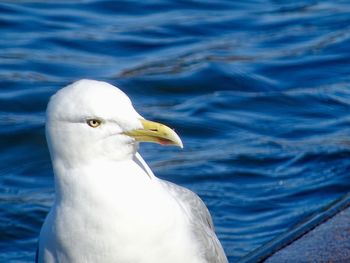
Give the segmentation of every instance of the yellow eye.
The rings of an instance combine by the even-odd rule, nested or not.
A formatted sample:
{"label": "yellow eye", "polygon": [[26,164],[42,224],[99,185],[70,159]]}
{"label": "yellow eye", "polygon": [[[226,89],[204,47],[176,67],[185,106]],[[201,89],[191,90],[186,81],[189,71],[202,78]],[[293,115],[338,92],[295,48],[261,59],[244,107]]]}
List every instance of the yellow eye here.
{"label": "yellow eye", "polygon": [[101,121],[97,119],[91,119],[87,120],[87,123],[90,127],[95,128],[101,125]]}

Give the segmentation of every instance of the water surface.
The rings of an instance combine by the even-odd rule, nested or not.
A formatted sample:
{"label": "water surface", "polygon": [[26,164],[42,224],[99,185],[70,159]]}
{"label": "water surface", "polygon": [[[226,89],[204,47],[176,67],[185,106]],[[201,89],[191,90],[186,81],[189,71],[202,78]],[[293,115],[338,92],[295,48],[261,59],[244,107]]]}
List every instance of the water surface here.
{"label": "water surface", "polygon": [[154,0],[143,3],[136,1],[89,0],[81,1],[3,1],[0,5],[0,161],[0,262],[33,262],[39,230],[53,200],[53,176],[44,134],[44,113],[49,98],[56,90],[78,79],[85,78],[104,80],[120,87],[131,97],[137,110],[146,118],[163,122],[175,128],[182,138],[185,145],[184,150],[148,144],[142,145],[141,153],[158,176],[192,189],[202,197],[212,213],[218,235],[231,263],[290,228],[300,220],[348,191],[350,184],[350,69],[349,65],[350,27],[350,4],[346,1],[323,2],[302,0],[289,3],[282,1],[170,1]]}

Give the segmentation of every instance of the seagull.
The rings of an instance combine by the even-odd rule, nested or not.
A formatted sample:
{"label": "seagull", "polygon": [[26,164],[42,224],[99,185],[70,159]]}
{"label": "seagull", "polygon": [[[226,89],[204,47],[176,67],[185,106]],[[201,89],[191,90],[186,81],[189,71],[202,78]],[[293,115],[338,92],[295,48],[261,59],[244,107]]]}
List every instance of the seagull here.
{"label": "seagull", "polygon": [[88,262],[119,263],[222,263],[229,262],[215,233],[211,215],[203,202],[193,191],[156,177],[138,152],[139,142],[150,142],[183,147],[181,140],[174,130],[162,124],[146,120],[136,111],[127,95],[115,86],[101,81],[82,79],[59,90],[49,101],[46,114],[46,135],[54,173],[55,187],[55,199],[40,232],[36,262],[57,262],[84,263]]}

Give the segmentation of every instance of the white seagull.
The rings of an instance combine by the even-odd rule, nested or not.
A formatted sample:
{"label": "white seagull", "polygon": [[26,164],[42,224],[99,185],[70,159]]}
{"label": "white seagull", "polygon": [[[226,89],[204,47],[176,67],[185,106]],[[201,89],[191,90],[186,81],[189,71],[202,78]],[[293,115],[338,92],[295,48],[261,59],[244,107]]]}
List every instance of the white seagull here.
{"label": "white seagull", "polygon": [[139,142],[155,142],[164,145],[176,145],[182,147],[182,142],[176,133],[167,126],[146,120],[135,111],[129,98],[119,89],[105,82],[90,80],[80,80],[60,90],[51,98],[47,108],[46,135],[52,161],[55,179],[55,201],[41,229],[36,262],[103,263],[220,263],[228,262],[222,247],[215,233],[211,217],[202,200],[194,193],[187,189],[156,177],[137,151]]}

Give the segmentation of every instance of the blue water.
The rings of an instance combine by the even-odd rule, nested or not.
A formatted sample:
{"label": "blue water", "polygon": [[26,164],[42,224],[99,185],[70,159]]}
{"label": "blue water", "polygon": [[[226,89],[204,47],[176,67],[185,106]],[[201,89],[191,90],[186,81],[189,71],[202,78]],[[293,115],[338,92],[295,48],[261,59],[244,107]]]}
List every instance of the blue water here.
{"label": "blue water", "polygon": [[79,1],[24,1],[0,1],[0,228],[0,262],[33,262],[39,230],[53,200],[53,176],[44,134],[44,113],[49,97],[58,89],[77,79],[88,78],[108,81],[122,88],[133,99],[136,109],[147,118],[163,122],[175,128],[185,142],[184,150],[143,143],[141,153],[158,176],[190,188],[201,196],[211,211],[219,237],[231,263],[293,226],[300,220],[348,191],[350,187],[350,6],[348,1],[239,1],[142,1],[83,0]]}

